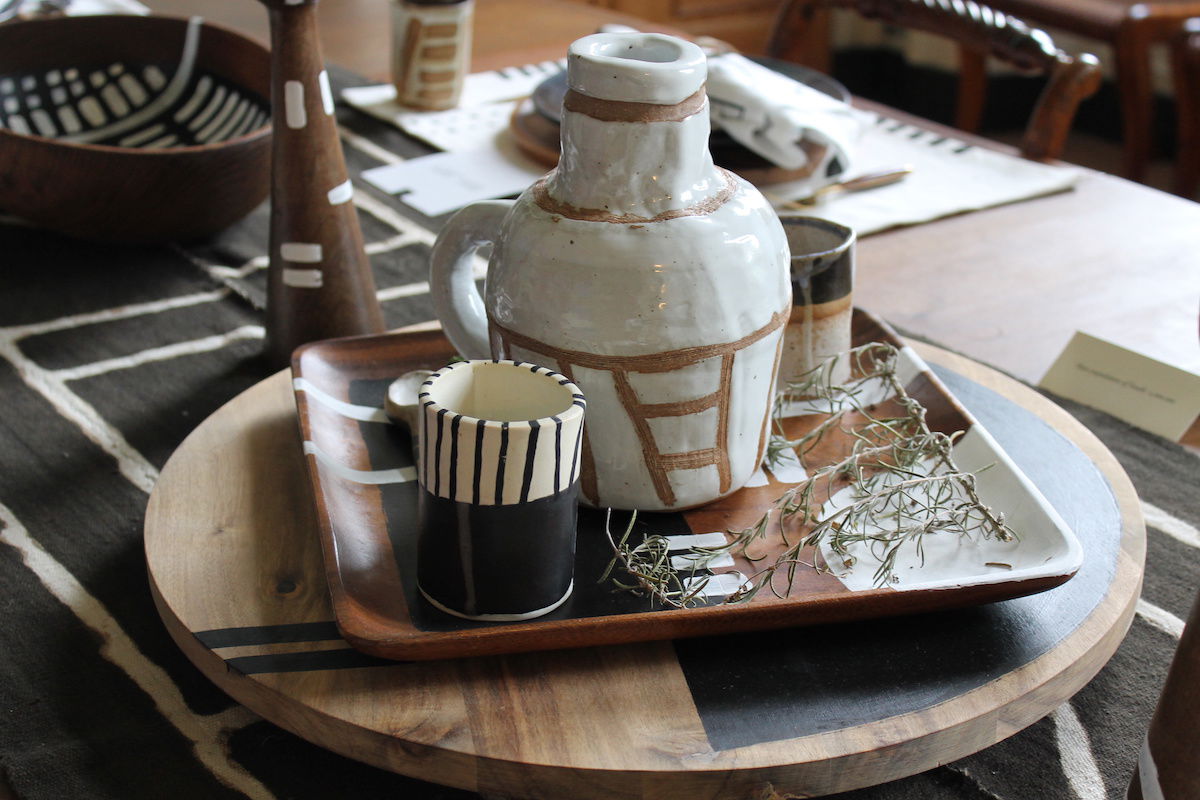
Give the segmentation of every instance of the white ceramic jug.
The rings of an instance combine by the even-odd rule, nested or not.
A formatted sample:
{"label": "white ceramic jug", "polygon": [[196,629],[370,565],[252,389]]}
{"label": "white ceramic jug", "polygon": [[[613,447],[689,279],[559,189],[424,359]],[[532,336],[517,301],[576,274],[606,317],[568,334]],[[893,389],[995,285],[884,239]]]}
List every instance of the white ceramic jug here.
{"label": "white ceramic jug", "polygon": [[[562,155],[558,167],[515,200],[478,203],[462,210],[448,221],[432,251],[431,288],[436,310],[452,343],[467,357],[520,359],[550,367],[573,379],[588,396],[589,410],[582,462],[582,496],[593,505],[648,510],[682,509],[704,504],[739,489],[758,468],[764,452],[783,329],[792,306],[787,243],[778,217],[756,188],[713,164],[708,149],[709,123],[705,56],[695,44],[660,34],[612,33],[587,36],[571,45],[562,121]],[[471,263],[475,248],[492,244],[484,299],[475,289]]]}

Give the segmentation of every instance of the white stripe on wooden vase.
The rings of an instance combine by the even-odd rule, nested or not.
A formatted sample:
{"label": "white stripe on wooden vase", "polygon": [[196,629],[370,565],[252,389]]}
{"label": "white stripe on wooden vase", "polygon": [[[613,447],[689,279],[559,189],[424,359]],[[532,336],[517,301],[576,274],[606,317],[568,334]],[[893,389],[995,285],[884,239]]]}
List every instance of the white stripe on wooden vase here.
{"label": "white stripe on wooden vase", "polygon": [[305,107],[305,92],[303,84],[299,81],[290,80],[285,82],[284,92],[285,120],[289,128],[296,129],[303,129],[307,123],[307,117]]}
{"label": "white stripe on wooden vase", "polygon": [[280,255],[282,259],[295,263],[318,263],[322,260],[323,254],[321,243],[286,242],[280,245]]}
{"label": "white stripe on wooden vase", "polygon": [[333,116],[335,109],[334,100],[327,71],[323,70],[318,74],[318,82],[324,110],[326,115]]}
{"label": "white stripe on wooden vase", "polygon": [[349,179],[327,191],[327,196],[331,205],[338,205],[349,201],[353,196],[353,186]]}
{"label": "white stripe on wooden vase", "polygon": [[318,269],[299,269],[283,268],[282,273],[282,278],[284,285],[294,288],[317,289],[323,287],[323,272]]}

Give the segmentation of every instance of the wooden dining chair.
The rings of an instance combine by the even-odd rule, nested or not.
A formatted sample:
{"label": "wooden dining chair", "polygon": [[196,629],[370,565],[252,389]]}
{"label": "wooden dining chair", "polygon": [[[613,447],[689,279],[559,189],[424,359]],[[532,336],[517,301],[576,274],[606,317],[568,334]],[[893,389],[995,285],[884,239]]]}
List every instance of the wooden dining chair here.
{"label": "wooden dining chair", "polygon": [[1195,199],[1200,188],[1200,16],[1184,21],[1181,29],[1171,43],[1172,62],[1175,86],[1178,121],[1177,126],[1177,158],[1175,179],[1173,190],[1182,196]]}
{"label": "wooden dining chair", "polygon": [[[1151,52],[1155,45],[1171,42],[1187,19],[1200,15],[1200,0],[988,0],[996,9],[1034,23],[1106,43],[1111,47],[1115,81],[1120,110],[1123,150],[1122,175],[1132,180],[1144,180],[1154,152],[1155,88],[1152,77]],[[1183,88],[1175,86],[1176,100],[1183,95]],[[985,84],[981,77],[975,84],[983,92]]]}
{"label": "wooden dining chair", "polygon": [[1073,57],[1056,47],[1048,33],[1031,28],[1017,19],[970,0],[784,0],[780,7],[768,49],[768,55],[821,68],[828,64],[812,63],[813,54],[820,54],[830,8],[847,9],[891,25],[944,36],[958,43],[962,57],[955,125],[968,131],[976,127],[982,111],[982,93],[972,90],[974,74],[982,74],[986,57],[994,57],[1023,71],[1046,75],[1048,80],[1029,119],[1020,147],[1022,155],[1033,160],[1051,160],[1060,157],[1079,104],[1098,90],[1102,74],[1097,59],[1088,53]]}

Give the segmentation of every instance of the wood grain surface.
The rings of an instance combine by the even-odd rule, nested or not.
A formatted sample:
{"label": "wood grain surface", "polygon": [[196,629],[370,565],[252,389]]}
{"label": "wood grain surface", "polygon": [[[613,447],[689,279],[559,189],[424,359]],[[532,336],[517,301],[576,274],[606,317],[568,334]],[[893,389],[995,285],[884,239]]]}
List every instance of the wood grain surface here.
{"label": "wood grain surface", "polygon": [[[893,585],[852,589],[829,570],[799,569],[791,581],[781,576],[747,602],[731,605],[697,603],[695,608],[668,610],[598,582],[612,558],[602,510],[582,509],[579,516],[573,596],[560,608],[538,619],[501,625],[461,622],[430,608],[417,591],[415,571],[418,505],[416,483],[388,476],[388,472],[414,464],[408,432],[390,424],[370,423],[337,411],[324,397],[351,403],[362,411],[382,407],[385,389],[397,374],[440,368],[454,356],[453,348],[439,331],[315,342],[297,352],[292,372],[302,387],[295,395],[317,515],[326,571],[339,632],[359,650],[389,659],[422,660],[650,641],[868,619],[968,606],[1041,592],[1067,581],[1080,565],[1060,562],[1058,569],[1039,569],[1037,574],[1007,573],[983,566],[986,557],[978,556],[976,569],[962,572],[955,587],[902,588],[900,574]],[[690,511],[639,515],[637,534],[700,534],[745,529],[765,514],[788,486],[765,477],[761,484]],[[924,370],[907,381],[906,390],[924,406],[929,429],[949,435],[970,429],[974,421],[930,371]],[[731,570],[753,577],[803,535],[795,523],[785,539],[771,532],[753,548],[754,562],[734,551]],[[852,439],[834,430],[813,446],[804,459],[810,468],[846,457]],[[896,335],[867,312],[854,313],[853,346],[882,341],[902,347]],[[1028,547],[1067,546],[1047,517],[1022,532]],[[796,439],[815,426],[819,418],[810,415],[784,419],[785,435]],[[629,515],[617,512],[609,527],[618,538]],[[331,467],[330,462],[376,476],[365,480]],[[799,554],[801,562],[825,563],[812,547]],[[845,484],[817,488],[817,504]],[[874,413],[901,416],[899,407],[882,406]],[[852,415],[844,421],[849,427],[861,424],[863,418]],[[979,485],[983,494],[993,485],[986,474]],[[875,567],[863,563],[857,567],[868,574]]]}
{"label": "wood grain surface", "polygon": [[[1091,609],[1079,625],[1027,662],[982,683],[902,713],[890,713],[896,698],[887,692],[874,699],[878,718],[795,735],[794,711],[769,691],[749,717],[749,731],[722,732],[722,719],[753,698],[707,697],[697,675],[697,658],[741,667],[741,653],[753,654],[755,672],[784,667],[809,640],[794,637],[702,639],[691,654],[669,642],[435,662],[382,664],[347,647],[333,627],[287,373],[280,373],[234,399],[193,432],[165,468],[148,508],[145,543],[152,586],[163,619],[180,648],[219,686],[260,715],[326,748],[394,771],[503,797],[740,798],[780,793],[821,794],[892,780],[974,752],[1019,730],[1055,708],[1094,675],[1114,651],[1129,624],[1140,587],[1145,533],[1133,489],[1113,458],[1080,424],[1038,394],[984,367],[937,349],[920,347],[923,356],[1007,397],[1048,424],[1095,464],[1115,496],[1119,540]],[[859,633],[830,626],[826,634],[855,641]]]}

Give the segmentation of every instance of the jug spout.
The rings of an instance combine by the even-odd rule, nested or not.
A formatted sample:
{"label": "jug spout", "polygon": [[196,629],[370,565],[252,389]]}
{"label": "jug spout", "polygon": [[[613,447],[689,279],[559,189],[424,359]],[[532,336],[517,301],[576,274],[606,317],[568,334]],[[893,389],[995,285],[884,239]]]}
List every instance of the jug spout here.
{"label": "jug spout", "polygon": [[651,220],[708,202],[730,188],[727,178],[714,167],[708,148],[710,125],[704,84],[707,73],[704,53],[695,44],[660,34],[612,33],[587,36],[572,44],[568,59],[568,87],[562,114],[562,155],[557,169],[545,182],[546,199],[558,205],[565,216],[603,221],[633,222]]}
{"label": "jug spout", "polygon": [[682,102],[703,88],[707,75],[706,55],[695,43],[662,34],[623,32],[594,34],[575,41],[568,50],[568,85],[571,90],[592,98],[610,101],[672,106]]}

